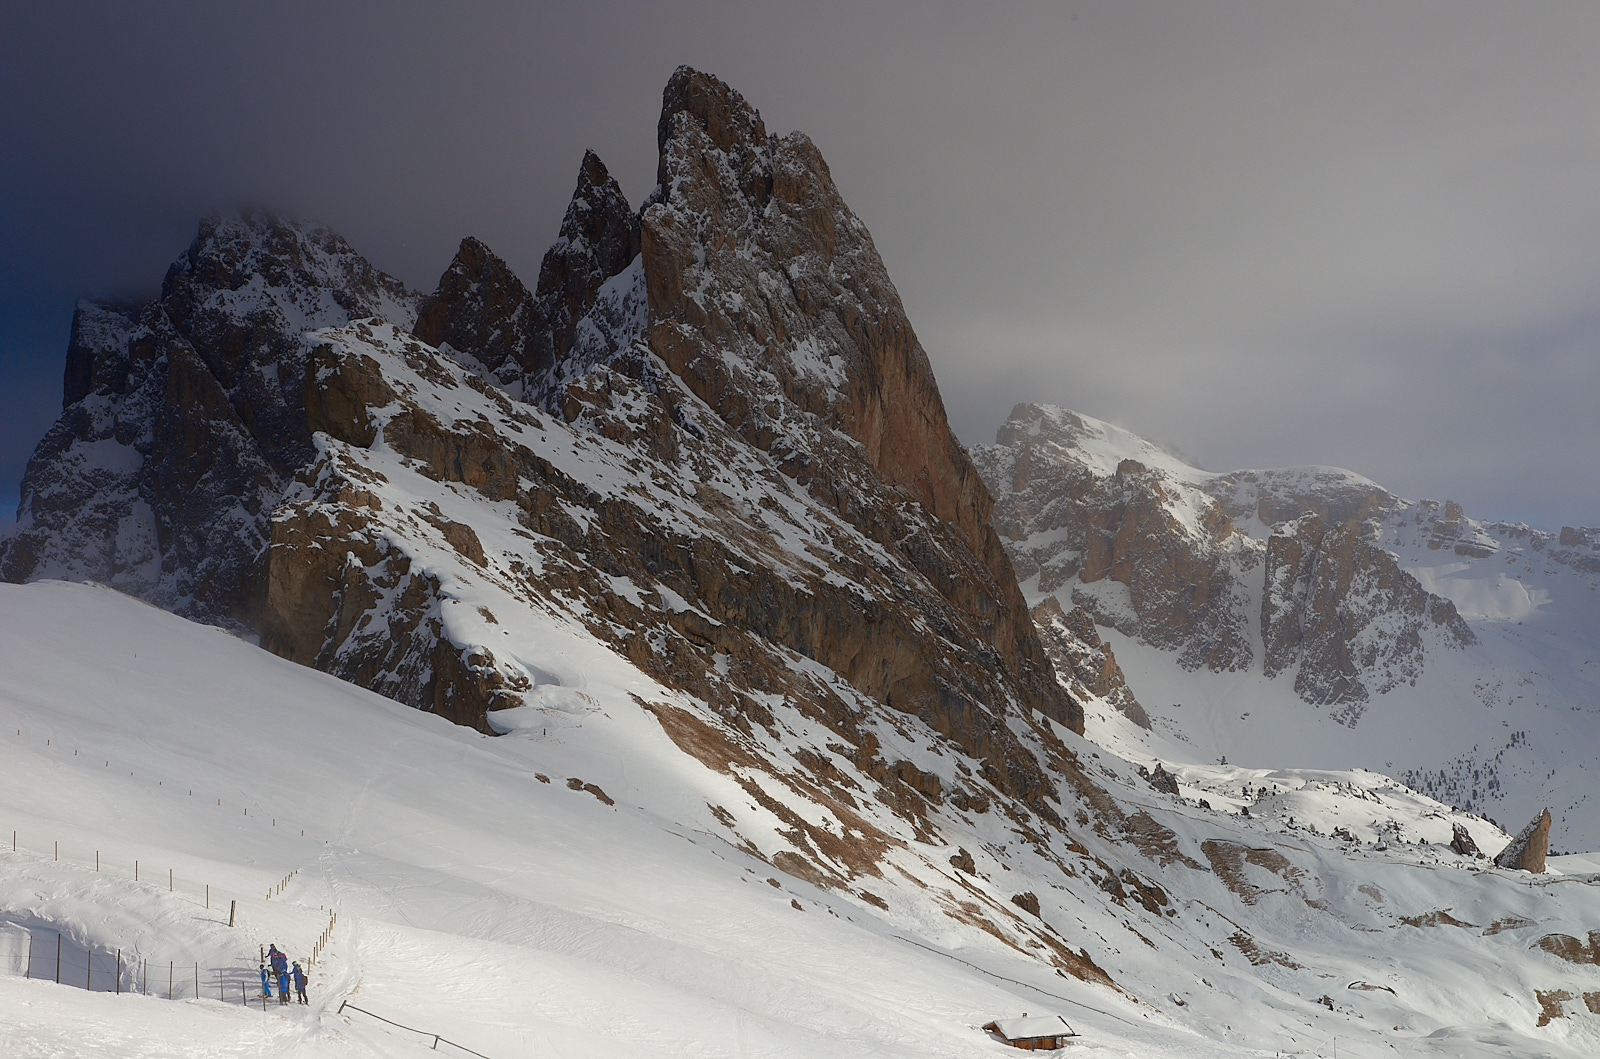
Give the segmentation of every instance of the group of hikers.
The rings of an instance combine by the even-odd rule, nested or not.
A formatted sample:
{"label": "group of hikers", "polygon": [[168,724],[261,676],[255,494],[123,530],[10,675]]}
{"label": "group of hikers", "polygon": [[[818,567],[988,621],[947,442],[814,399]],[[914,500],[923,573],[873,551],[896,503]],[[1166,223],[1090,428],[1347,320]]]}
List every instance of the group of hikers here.
{"label": "group of hikers", "polygon": [[277,948],[274,942],[269,948],[266,962],[261,965],[260,970],[263,998],[270,998],[272,994],[272,983],[276,981],[280,1005],[290,1004],[289,993],[291,978],[300,1004],[308,1004],[306,992],[307,977],[298,960],[291,964],[287,955]]}

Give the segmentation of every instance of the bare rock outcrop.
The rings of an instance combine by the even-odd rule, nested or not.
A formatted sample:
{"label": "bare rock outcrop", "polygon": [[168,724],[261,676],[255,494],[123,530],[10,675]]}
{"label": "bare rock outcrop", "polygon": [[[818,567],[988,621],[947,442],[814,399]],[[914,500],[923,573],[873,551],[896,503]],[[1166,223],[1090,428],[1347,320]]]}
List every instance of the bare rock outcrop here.
{"label": "bare rock outcrop", "polygon": [[1047,598],[1034,608],[1031,615],[1046,651],[1054,665],[1057,676],[1077,700],[1093,696],[1104,700],[1140,727],[1150,729],[1149,717],[1128,686],[1110,645],[1102,640],[1091,616],[1081,606],[1065,613],[1054,596]]}
{"label": "bare rock outcrop", "polygon": [[1451,849],[1459,855],[1481,857],[1482,854],[1467,828],[1459,823],[1452,823],[1452,838],[1449,844]]}
{"label": "bare rock outcrop", "polygon": [[510,394],[551,410],[561,409],[566,385],[626,349],[642,334],[645,303],[641,272],[636,265],[640,244],[640,223],[615,180],[596,153],[587,150],[580,165],[578,179],[556,239],[543,258],[535,290],[531,292],[503,261],[475,238],[463,239],[460,250],[420,309],[415,334],[430,346],[446,347],[466,365],[482,371]]}
{"label": "bare rock outcrop", "polygon": [[1359,714],[1358,705],[1403,683],[1413,682],[1420,673],[1424,631],[1435,626],[1458,645],[1472,643],[1475,637],[1449,601],[1430,594],[1387,553],[1365,540],[1359,523],[1330,526],[1313,514],[1275,528],[1267,543],[1261,617],[1264,651],[1263,668],[1269,678],[1295,667],[1295,690],[1307,703],[1345,706],[1335,716],[1351,725]]}
{"label": "bare rock outcrop", "polygon": [[1166,794],[1175,795],[1179,794],[1179,788],[1176,778],[1166,771],[1163,764],[1158,762],[1155,768],[1149,775],[1148,782],[1153,789]]}
{"label": "bare rock outcrop", "polygon": [[1548,837],[1552,822],[1549,810],[1544,808],[1539,815],[1529,822],[1493,861],[1496,867],[1539,873],[1544,872],[1548,850]]}
{"label": "bare rock outcrop", "polygon": [[[995,446],[978,447],[973,454],[998,502],[994,520],[1022,580],[1046,595],[1066,590],[1072,603],[1124,635],[1176,652],[1184,668],[1235,671],[1252,666],[1248,612],[1242,578],[1257,557],[1214,499],[1183,490],[1166,475],[1134,459],[1122,459],[1102,467],[1083,457],[1080,445],[1096,428],[1071,412],[1037,405],[1018,405],[998,432]],[[1101,582],[1126,586],[1126,593],[1104,593],[1093,587]]]}
{"label": "bare rock outcrop", "polygon": [[440,278],[437,289],[421,302],[414,333],[425,343],[469,358],[503,385],[513,386],[538,365],[534,351],[538,314],[532,293],[502,260],[477,238],[464,238],[455,257]]}

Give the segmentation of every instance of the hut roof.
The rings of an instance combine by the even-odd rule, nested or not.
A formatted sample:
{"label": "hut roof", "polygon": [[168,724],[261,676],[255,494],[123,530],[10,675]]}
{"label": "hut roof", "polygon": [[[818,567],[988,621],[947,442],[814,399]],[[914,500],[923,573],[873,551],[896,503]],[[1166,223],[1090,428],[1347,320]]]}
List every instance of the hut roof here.
{"label": "hut roof", "polygon": [[1008,1040],[1013,1040],[1070,1035],[1074,1032],[1064,1018],[1058,1015],[1028,1016],[1014,1018],[998,1019],[991,1023],[999,1034]]}

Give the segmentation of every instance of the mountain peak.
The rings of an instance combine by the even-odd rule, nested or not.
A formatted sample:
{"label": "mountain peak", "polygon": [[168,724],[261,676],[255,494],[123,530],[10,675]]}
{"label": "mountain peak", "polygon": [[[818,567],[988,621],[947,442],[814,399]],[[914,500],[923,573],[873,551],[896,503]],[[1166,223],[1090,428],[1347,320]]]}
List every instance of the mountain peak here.
{"label": "mountain peak", "polygon": [[696,128],[705,135],[716,149],[731,155],[748,155],[765,149],[768,134],[759,112],[736,90],[713,75],[682,65],[675,70],[664,89],[662,110],[658,123],[658,147],[662,156],[658,172],[658,184],[664,193],[670,190],[667,161],[669,144],[690,128]]}

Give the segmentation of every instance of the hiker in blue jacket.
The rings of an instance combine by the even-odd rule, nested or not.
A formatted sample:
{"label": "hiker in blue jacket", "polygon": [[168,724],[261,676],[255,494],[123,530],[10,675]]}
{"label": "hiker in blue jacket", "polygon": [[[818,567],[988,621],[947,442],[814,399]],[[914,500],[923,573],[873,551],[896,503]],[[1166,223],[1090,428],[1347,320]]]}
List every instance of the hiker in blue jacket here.
{"label": "hiker in blue jacket", "polygon": [[270,997],[272,994],[268,971],[264,963],[260,967],[260,972],[262,992],[263,997]]}
{"label": "hiker in blue jacket", "polygon": [[281,975],[287,971],[288,960],[286,955],[274,945],[269,946],[268,958],[274,974]]}
{"label": "hiker in blue jacket", "polygon": [[307,976],[298,962],[294,962],[292,971],[293,981],[298,997],[298,1002],[303,1005],[308,1004],[306,993]]}
{"label": "hiker in blue jacket", "polygon": [[280,1005],[287,1005],[289,1002],[289,985],[290,981],[288,973],[285,971],[279,975],[278,983],[279,985],[279,997]]}

